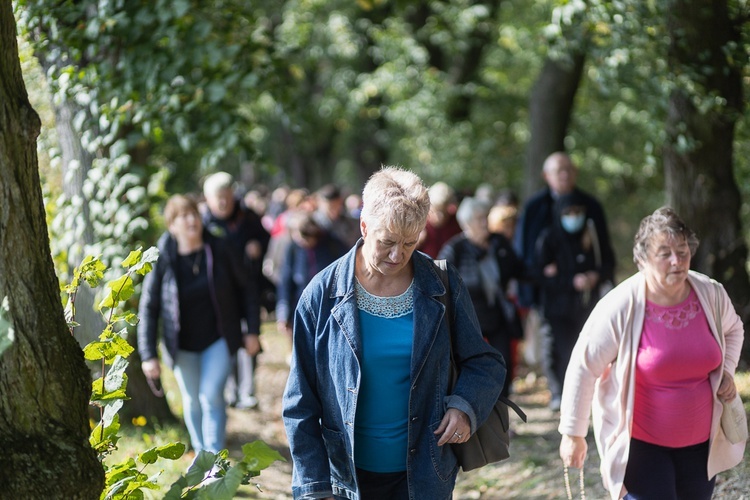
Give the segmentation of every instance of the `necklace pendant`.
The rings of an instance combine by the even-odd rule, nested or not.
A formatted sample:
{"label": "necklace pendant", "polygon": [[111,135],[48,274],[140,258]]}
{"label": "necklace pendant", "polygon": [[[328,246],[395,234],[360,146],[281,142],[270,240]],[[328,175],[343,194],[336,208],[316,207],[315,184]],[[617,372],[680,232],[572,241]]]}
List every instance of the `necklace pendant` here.
{"label": "necklace pendant", "polygon": [[200,272],[200,266],[203,254],[202,251],[201,249],[193,260],[192,269],[194,276],[198,276]]}

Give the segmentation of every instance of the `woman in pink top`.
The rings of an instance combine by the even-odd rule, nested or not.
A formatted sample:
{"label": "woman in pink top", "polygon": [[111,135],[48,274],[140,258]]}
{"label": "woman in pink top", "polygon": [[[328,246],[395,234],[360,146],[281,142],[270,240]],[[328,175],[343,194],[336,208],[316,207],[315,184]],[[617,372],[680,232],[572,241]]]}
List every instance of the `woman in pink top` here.
{"label": "woman in pink top", "polygon": [[710,499],[713,492],[716,474],[741,462],[745,447],[745,442],[732,444],[720,427],[721,401],[735,399],[736,389],[733,377],[742,347],[744,328],[723,286],[704,275],[689,270],[691,257],[697,249],[698,239],[672,209],[663,207],[643,219],[635,239],[633,253],[639,272],[622,283],[599,301],[582,330],[565,377],[559,430],[562,435],[560,454],[565,466],[582,467],[587,451],[586,436],[592,414],[595,439],[601,461],[602,480],[612,499]]}

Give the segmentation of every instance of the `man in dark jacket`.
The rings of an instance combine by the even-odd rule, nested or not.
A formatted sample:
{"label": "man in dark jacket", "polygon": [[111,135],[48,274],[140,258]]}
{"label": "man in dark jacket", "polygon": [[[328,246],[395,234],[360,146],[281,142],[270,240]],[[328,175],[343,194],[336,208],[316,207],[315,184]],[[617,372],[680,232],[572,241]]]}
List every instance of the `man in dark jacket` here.
{"label": "man in dark jacket", "polygon": [[[575,192],[578,197],[583,200],[588,218],[593,222],[601,260],[601,267],[610,271],[599,278],[601,282],[613,282],[614,278],[615,257],[611,245],[609,233],[603,207],[593,196],[576,187],[578,169],[565,152],[554,152],[545,161],[542,174],[547,186],[529,199],[524,206],[515,236],[516,251],[532,274],[542,274],[538,264],[535,260],[537,242],[541,233],[552,224],[554,202],[560,196]],[[530,309],[530,314],[539,314],[540,303],[538,286],[530,284],[520,284],[518,297],[520,306]],[[559,401],[553,400],[550,405],[553,410],[559,409]],[[547,325],[542,325],[540,335],[548,334]]]}
{"label": "man in dark jacket", "polygon": [[[207,177],[203,186],[205,201],[203,212],[203,220],[206,230],[215,237],[226,239],[229,246],[242,258],[249,283],[264,284],[267,289],[269,284],[262,274],[262,261],[268,246],[270,236],[263,226],[259,215],[243,205],[242,201],[235,197],[233,176],[225,172],[217,172]],[[244,351],[239,351],[234,362],[234,367],[227,382],[226,398],[229,404],[241,409],[250,409],[257,406],[257,399],[255,395],[255,372],[257,356],[250,356]],[[265,290],[257,290],[257,296],[261,298]]]}

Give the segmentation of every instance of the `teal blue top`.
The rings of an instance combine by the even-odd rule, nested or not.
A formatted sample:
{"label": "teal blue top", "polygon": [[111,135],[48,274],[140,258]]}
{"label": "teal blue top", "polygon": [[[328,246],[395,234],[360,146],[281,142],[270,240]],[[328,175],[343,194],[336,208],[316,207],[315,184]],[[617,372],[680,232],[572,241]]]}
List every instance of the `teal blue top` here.
{"label": "teal blue top", "polygon": [[413,338],[413,297],[411,285],[403,295],[395,297],[379,297],[369,294],[357,283],[357,297],[359,312],[361,344],[361,382],[357,403],[354,432],[354,457],[356,466],[364,470],[381,473],[406,471],[411,358]]}

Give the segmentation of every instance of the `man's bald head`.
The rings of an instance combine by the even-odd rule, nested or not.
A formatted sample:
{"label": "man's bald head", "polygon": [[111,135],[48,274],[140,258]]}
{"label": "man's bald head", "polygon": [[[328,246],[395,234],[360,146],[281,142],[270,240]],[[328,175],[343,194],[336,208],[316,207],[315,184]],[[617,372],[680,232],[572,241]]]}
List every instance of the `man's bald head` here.
{"label": "man's bald head", "polygon": [[570,193],[575,187],[577,178],[577,169],[567,154],[563,152],[556,152],[547,157],[544,163],[542,173],[545,180],[552,192],[558,195]]}

